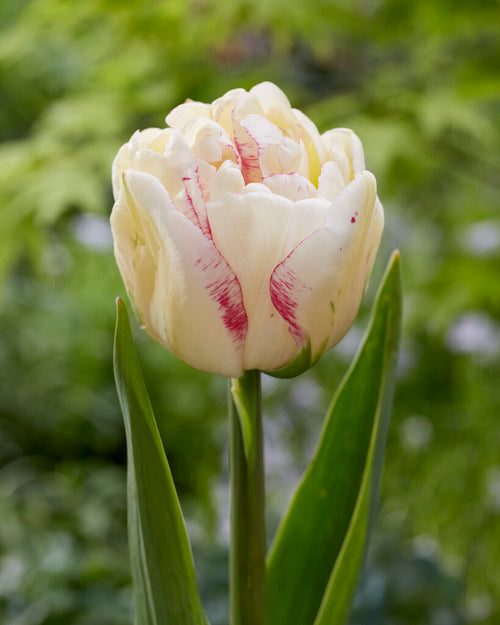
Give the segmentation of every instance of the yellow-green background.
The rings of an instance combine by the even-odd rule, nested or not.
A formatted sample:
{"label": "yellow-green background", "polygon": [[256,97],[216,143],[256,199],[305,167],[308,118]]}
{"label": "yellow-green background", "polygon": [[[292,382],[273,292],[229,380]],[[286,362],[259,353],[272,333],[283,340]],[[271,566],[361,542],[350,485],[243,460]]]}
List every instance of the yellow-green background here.
{"label": "yellow-green background", "polygon": [[[399,246],[403,257],[405,316],[399,381],[389,439],[379,518],[352,619],[355,625],[451,625],[500,623],[500,194],[500,11],[497,1],[407,0],[183,0],[135,2],[128,0],[0,0],[0,621],[6,625],[119,625],[131,623],[131,592],[126,547],[124,435],[112,378],[111,353],[115,295],[125,295],[109,246],[110,164],[114,154],[136,128],[162,125],[165,113],[188,97],[210,102],[228,89],[271,79],[324,130],[341,125],[354,128],[365,144],[368,166],[376,175],[387,219],[384,239],[361,317],[343,343],[297,381],[265,382],[270,532],[313,449],[330,394],[350,360],[362,330],[373,293],[391,249]],[[227,494],[225,455],[225,382],[181,364],[137,330],[137,341],[147,380],[192,536],[202,592],[213,625],[226,622]]]}

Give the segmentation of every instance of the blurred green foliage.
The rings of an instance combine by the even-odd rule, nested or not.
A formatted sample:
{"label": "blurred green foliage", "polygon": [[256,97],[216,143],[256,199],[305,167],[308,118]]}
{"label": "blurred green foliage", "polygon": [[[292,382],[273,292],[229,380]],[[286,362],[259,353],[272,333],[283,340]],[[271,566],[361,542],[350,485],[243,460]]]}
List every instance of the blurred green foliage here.
{"label": "blurred green foliage", "polygon": [[[125,294],[111,254],[107,221],[112,202],[109,179],[111,158],[136,128],[162,125],[165,113],[187,97],[209,102],[228,89],[273,79],[323,130],[340,125],[354,128],[364,142],[369,168],[376,174],[386,213],[386,233],[364,309],[348,337],[313,370],[294,382],[266,382],[266,425],[270,530],[312,452],[331,391],[353,355],[375,285],[390,250],[397,245],[402,250],[405,288],[405,335],[393,421],[390,432],[379,521],[352,618],[353,625],[456,625],[464,623],[494,625],[500,621],[500,384],[500,245],[498,156],[500,152],[500,42],[497,1],[405,0],[260,0],[122,1],[0,0],[0,272],[0,620],[7,625],[120,624],[131,623],[131,593],[126,546],[124,435],[112,378],[111,355],[115,295]],[[194,542],[201,587],[213,625],[226,623],[226,515],[216,513],[226,502],[224,380],[194,371],[136,332],[145,375]]]}

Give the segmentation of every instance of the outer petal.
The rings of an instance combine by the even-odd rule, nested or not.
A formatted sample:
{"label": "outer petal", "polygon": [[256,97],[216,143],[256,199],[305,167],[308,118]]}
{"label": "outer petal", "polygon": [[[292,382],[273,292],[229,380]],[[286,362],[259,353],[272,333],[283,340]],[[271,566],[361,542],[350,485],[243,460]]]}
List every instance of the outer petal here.
{"label": "outer petal", "polygon": [[207,210],[214,241],[238,278],[242,289],[244,303],[249,322],[243,360],[243,368],[269,370],[281,367],[292,359],[298,349],[289,332],[287,322],[278,314],[270,299],[269,284],[272,271],[302,239],[324,224],[330,202],[314,199],[294,203],[270,192],[264,193],[256,192],[240,195],[228,193],[220,197],[218,201],[208,203]]}
{"label": "outer petal", "polygon": [[368,172],[363,172],[343,191],[334,200],[328,213],[326,226],[318,230],[302,241],[274,271],[271,278],[270,288],[272,301],[278,311],[288,323],[290,332],[300,349],[304,349],[310,344],[312,362],[344,336],[356,316],[369,272],[381,237],[381,205],[376,200],[376,185],[374,177]]}
{"label": "outer petal", "polygon": [[113,210],[111,221],[115,242],[115,256],[129,294],[148,334],[194,367],[232,377],[243,375],[242,363],[243,347],[247,329],[247,322],[240,286],[233,272],[212,241],[208,238],[176,208],[161,183],[149,174],[129,170],[125,172],[120,197]]}

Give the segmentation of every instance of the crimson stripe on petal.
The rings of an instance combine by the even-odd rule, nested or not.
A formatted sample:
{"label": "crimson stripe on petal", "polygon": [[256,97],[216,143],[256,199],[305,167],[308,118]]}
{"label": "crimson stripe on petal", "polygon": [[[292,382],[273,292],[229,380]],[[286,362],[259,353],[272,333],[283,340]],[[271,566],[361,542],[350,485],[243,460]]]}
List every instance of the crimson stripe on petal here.
{"label": "crimson stripe on petal", "polygon": [[297,311],[300,295],[303,292],[312,288],[297,278],[295,272],[286,266],[286,259],[273,270],[270,280],[270,295],[272,303],[278,312],[289,325],[289,331],[299,348],[305,347],[307,343],[307,335],[297,322]]}
{"label": "crimson stripe on petal", "polygon": [[193,223],[199,227],[205,236],[212,239],[212,235],[206,212],[205,201],[203,197],[203,192],[199,177],[198,167],[196,165],[193,174],[183,176],[182,180],[184,187],[183,199],[190,208],[186,215]]}
{"label": "crimson stripe on petal", "polygon": [[237,278],[225,260],[214,246],[216,253],[207,259],[198,258],[195,263],[202,273],[209,277],[207,281],[203,279],[210,298],[218,304],[220,313],[224,324],[238,348],[243,346],[248,331],[248,318],[244,307],[241,287]]}

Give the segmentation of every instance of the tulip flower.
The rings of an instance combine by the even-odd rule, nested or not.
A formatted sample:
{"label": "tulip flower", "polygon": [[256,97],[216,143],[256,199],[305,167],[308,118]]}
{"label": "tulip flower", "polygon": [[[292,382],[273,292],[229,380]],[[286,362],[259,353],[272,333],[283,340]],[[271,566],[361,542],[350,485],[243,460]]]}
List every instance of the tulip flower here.
{"label": "tulip flower", "polygon": [[121,148],[113,164],[113,187],[115,202],[111,218],[116,259],[128,293],[146,333],[184,361],[197,368],[237,379],[247,370],[259,370],[281,375],[295,375],[311,366],[326,351],[342,340],[355,318],[375,258],[383,228],[383,208],[377,197],[375,177],[366,170],[361,142],[350,129],[332,129],[321,135],[312,121],[291,106],[283,91],[268,81],[248,90],[234,89],[210,104],[189,101],[175,108],[166,118],[167,128],[151,128],[137,133]]}

